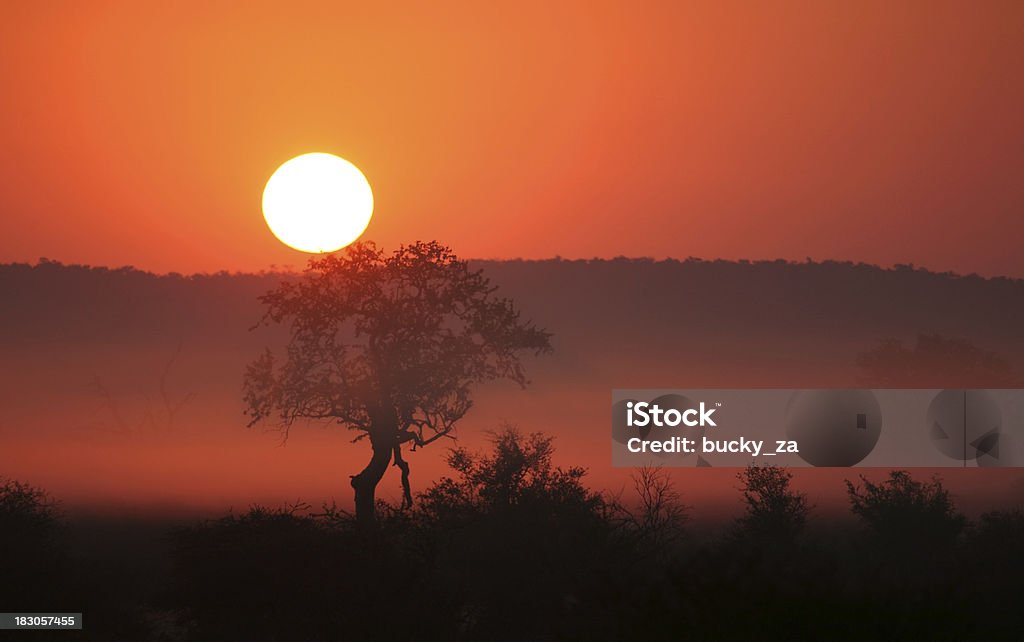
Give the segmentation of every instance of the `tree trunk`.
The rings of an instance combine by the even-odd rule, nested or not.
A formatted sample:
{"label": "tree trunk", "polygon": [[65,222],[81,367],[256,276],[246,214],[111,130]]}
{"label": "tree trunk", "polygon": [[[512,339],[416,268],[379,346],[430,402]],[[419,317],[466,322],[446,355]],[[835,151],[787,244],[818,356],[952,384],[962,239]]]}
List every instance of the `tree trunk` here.
{"label": "tree trunk", "polygon": [[387,428],[370,430],[370,438],[372,449],[372,456],[366,467],[358,474],[351,477],[351,484],[354,490],[356,515],[357,523],[363,526],[373,527],[376,523],[375,498],[375,491],[378,484],[388,469],[396,442],[397,431],[391,424]]}
{"label": "tree trunk", "polygon": [[410,471],[410,466],[404,459],[401,452],[401,445],[397,442],[393,449],[394,459],[394,465],[400,469],[401,473],[401,480],[403,491],[402,509],[410,508],[413,503],[411,492],[411,487],[409,479]]}

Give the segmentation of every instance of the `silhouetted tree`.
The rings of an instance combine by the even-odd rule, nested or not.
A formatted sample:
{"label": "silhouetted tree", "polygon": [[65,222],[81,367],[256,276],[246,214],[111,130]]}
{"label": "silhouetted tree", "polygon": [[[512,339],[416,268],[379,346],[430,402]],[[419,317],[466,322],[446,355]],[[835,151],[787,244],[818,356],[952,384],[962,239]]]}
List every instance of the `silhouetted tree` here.
{"label": "silhouetted tree", "polygon": [[718,538],[679,565],[674,573],[673,585],[685,601],[693,605],[690,614],[691,631],[660,639],[730,639],[745,640],[762,638],[815,639],[822,637],[838,639],[830,627],[835,614],[826,603],[834,593],[832,562],[804,534],[811,508],[806,496],[792,488],[793,475],[784,467],[752,464],[737,474],[745,510],[737,520],[728,537]]}
{"label": "silhouetted tree", "polygon": [[[908,637],[965,639],[976,636],[977,616],[964,617],[963,612],[979,613],[968,609],[964,590],[975,582],[962,574],[974,564],[963,565],[960,545],[967,521],[956,510],[951,498],[938,479],[918,482],[907,471],[895,470],[880,482],[872,482],[861,476],[859,484],[845,482],[852,511],[865,527],[853,541],[847,586],[862,602],[864,638],[900,639]],[[995,629],[989,621],[981,626]]]}
{"label": "silhouetted tree", "polygon": [[857,359],[862,381],[865,385],[880,387],[924,387],[947,388],[960,386],[967,387],[1012,387],[1020,383],[1020,379],[1006,360],[996,353],[982,349],[963,339],[947,338],[940,335],[918,334],[914,347],[906,348],[901,340],[889,338],[883,341],[876,347],[859,355]]}
{"label": "silhouetted tree", "polygon": [[172,394],[169,390],[168,380],[182,349],[180,341],[177,347],[163,367],[159,375],[156,388],[161,404],[154,403],[153,395],[145,394],[142,399],[145,403],[144,410],[137,415],[138,419],[132,418],[123,410],[119,399],[120,395],[112,394],[99,375],[95,374],[91,382],[91,387],[102,402],[109,416],[109,422],[102,422],[111,424],[111,430],[125,436],[135,436],[143,434],[147,428],[155,432],[168,431],[177,427],[180,414],[187,404],[195,398],[195,394],[191,392],[183,394]]}
{"label": "silhouetted tree", "polygon": [[966,518],[957,512],[951,497],[938,478],[925,482],[915,480],[907,471],[897,470],[889,472],[888,479],[876,484],[861,476],[861,485],[846,481],[847,492],[852,512],[860,518],[869,531],[883,546],[903,550],[951,546],[963,532],[967,524]]}
{"label": "silhouetted tree", "polygon": [[470,410],[472,384],[505,377],[525,386],[526,378],[519,356],[526,350],[538,354],[550,351],[549,334],[522,319],[511,301],[495,296],[495,290],[481,272],[472,270],[446,247],[435,242],[417,242],[387,255],[370,243],[354,244],[341,253],[312,260],[302,281],[284,283],[260,299],[267,307],[264,323],[289,323],[291,335],[283,360],[269,350],[248,367],[243,390],[251,425],[275,416],[285,433],[297,419],[327,419],[361,432],[356,441],[368,436],[373,453],[365,469],[352,477],[357,517],[366,524],[374,521],[375,489],[392,461],[402,472],[403,504],[412,505],[408,465],[402,454],[403,443],[419,448],[451,434],[457,422]]}
{"label": "silhouetted tree", "polygon": [[610,518],[614,524],[625,530],[627,534],[636,539],[637,550],[655,556],[664,555],[682,541],[685,526],[689,520],[689,507],[685,504],[672,479],[666,471],[659,467],[644,466],[630,475],[635,496],[632,504],[623,501],[618,496],[609,501]]}
{"label": "silhouetted tree", "polygon": [[745,514],[739,518],[737,534],[741,538],[769,546],[790,543],[804,530],[810,508],[806,496],[791,489],[792,474],[782,467],[750,465],[741,472],[737,474],[746,506]]}

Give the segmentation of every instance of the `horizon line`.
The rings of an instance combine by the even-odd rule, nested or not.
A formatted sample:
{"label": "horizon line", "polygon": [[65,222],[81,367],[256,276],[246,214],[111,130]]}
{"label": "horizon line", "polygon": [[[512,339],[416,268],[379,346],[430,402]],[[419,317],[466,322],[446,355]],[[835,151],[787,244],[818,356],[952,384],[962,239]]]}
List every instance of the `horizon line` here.
{"label": "horizon line", "polygon": [[[779,258],[769,259],[748,259],[708,258],[689,256],[685,258],[617,255],[612,257],[568,258],[559,255],[545,258],[464,258],[469,263],[614,263],[655,264],[725,264],[754,267],[768,265],[792,267],[809,266],[840,266],[852,268],[869,268],[884,272],[903,272],[918,273],[957,279],[979,279],[985,281],[1024,281],[1024,276],[996,275],[985,276],[974,272],[964,274],[951,270],[939,271],[909,263],[894,263],[888,266],[860,261],[836,259],[815,259],[810,257],[800,260]],[[297,267],[289,264],[283,265],[271,264],[259,271],[229,270],[203,271],[199,272],[155,271],[128,264],[115,266],[84,263],[66,263],[58,259],[39,257],[35,262],[21,261],[0,262],[0,269],[15,267],[26,267],[34,269],[47,266],[113,272],[131,272],[160,277],[177,277],[184,278],[226,276],[254,276],[287,275],[298,276],[304,273],[309,267]],[[310,255],[310,260],[335,253]]]}

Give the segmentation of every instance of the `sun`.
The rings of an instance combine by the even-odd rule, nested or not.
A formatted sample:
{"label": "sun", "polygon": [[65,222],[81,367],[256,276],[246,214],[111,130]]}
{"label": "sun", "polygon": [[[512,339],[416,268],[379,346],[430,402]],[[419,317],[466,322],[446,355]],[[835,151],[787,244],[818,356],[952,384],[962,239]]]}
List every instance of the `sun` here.
{"label": "sun", "polygon": [[279,240],[292,248],[309,253],[333,252],[352,243],[366,230],[373,212],[373,194],[367,179],[355,165],[337,156],[326,153],[308,153],[293,158],[281,165],[270,177],[263,192],[262,209],[267,225]]}

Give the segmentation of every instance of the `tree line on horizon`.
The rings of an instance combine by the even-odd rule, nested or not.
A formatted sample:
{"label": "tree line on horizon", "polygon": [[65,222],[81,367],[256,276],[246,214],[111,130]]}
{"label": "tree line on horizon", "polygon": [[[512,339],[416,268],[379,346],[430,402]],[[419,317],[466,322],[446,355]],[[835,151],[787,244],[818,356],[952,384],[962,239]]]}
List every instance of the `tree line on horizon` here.
{"label": "tree line on horizon", "polygon": [[[802,267],[841,268],[898,273],[917,273],[955,279],[970,279],[1018,282],[1024,278],[1005,275],[983,276],[976,273],[961,273],[949,270],[940,271],[909,263],[896,263],[888,267],[877,264],[860,261],[829,259],[814,259],[808,256],[803,259],[748,259],[705,258],[690,255],[684,258],[668,257],[660,259],[647,256],[626,256],[579,258],[567,258],[557,255],[549,258],[532,259],[517,257],[502,259],[468,259],[473,264],[521,264],[525,263],[546,264],[610,264],[644,266],[661,265],[665,266],[684,265],[752,267]],[[35,263],[16,261],[0,263],[0,277],[40,270],[45,271],[61,270],[98,275],[109,274],[129,275],[137,274],[174,279],[185,279],[209,277],[254,276],[297,276],[306,269],[272,264],[266,269],[250,272],[224,269],[212,271],[189,273],[174,271],[160,273],[130,265],[108,266],[85,263],[69,263],[40,256]]]}

